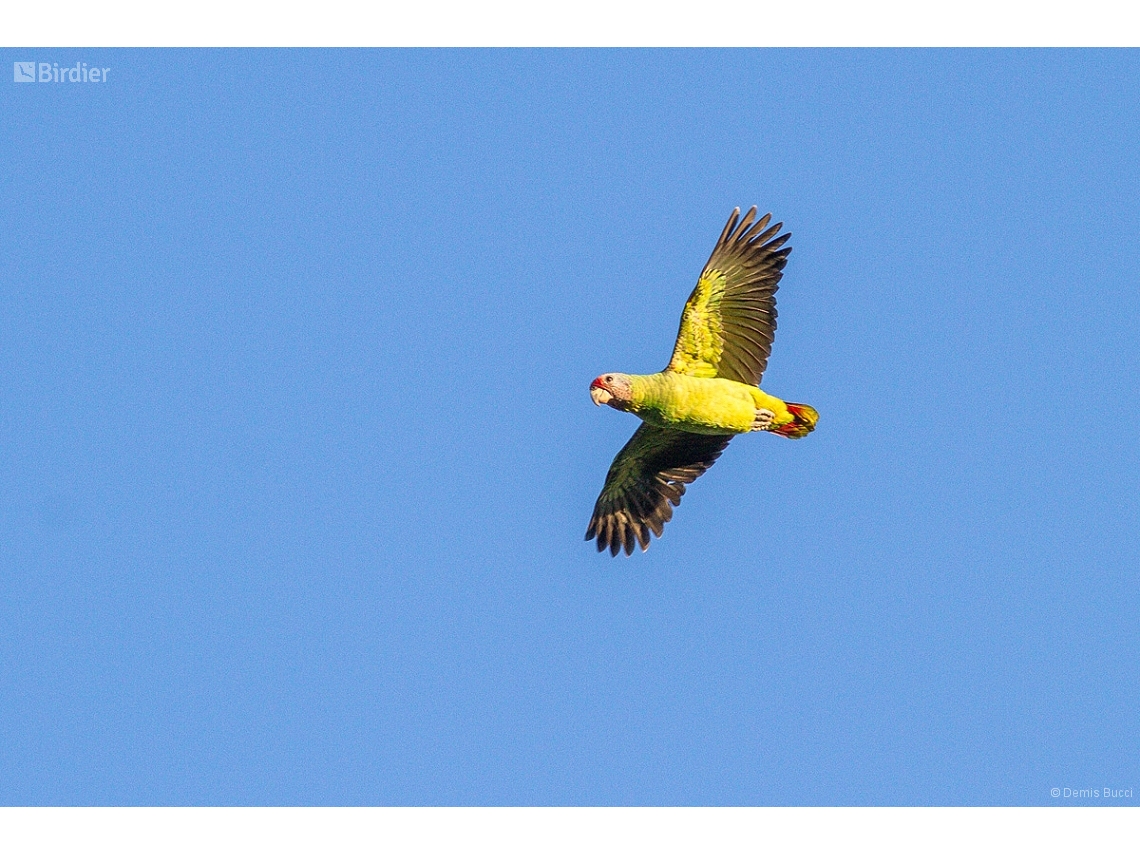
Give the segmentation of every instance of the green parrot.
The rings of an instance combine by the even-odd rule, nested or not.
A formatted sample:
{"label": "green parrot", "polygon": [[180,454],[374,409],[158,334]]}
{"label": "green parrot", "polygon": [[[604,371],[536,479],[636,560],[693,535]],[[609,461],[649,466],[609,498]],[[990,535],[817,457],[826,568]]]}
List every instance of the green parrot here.
{"label": "green parrot", "polygon": [[776,326],[775,293],[791,248],[784,246],[791,234],[778,235],[782,222],[769,227],[770,213],[757,220],[755,206],[741,220],[739,207],[733,211],[684,309],[672,358],[663,372],[649,375],[606,373],[591,381],[590,394],[594,402],[637,415],[643,422],[614,459],[597,502],[584,539],[596,539],[598,551],[632,554],[635,541],[646,551],[651,533],[659,537],[688,485],[712,466],[735,434],[764,430],[790,438],[802,438],[814,429],[819,415],[811,406],[786,402],[757,388],[767,363]]}

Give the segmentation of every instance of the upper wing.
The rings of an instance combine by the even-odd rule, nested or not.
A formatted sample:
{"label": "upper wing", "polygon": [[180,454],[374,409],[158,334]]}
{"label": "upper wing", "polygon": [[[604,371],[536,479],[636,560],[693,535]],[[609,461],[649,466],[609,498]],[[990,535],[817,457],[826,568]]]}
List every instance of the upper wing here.
{"label": "upper wing", "polygon": [[644,552],[648,547],[651,531],[660,538],[665,523],[671,519],[673,512],[671,505],[678,505],[687,485],[713,465],[731,439],[731,435],[705,435],[658,427],[643,423],[614,459],[597,502],[585,536],[586,541],[596,537],[598,552],[608,548],[615,557],[623,547],[627,555],[633,552],[635,537]]}
{"label": "upper wing", "polygon": [[741,221],[738,207],[730,217],[714,250],[685,306],[673,355],[666,370],[701,377],[720,377],[752,385],[758,384],[766,366],[776,326],[775,292],[791,248],[783,246],[790,237],[788,233],[775,237],[782,227],[782,222],[764,230],[772,217],[769,213],[753,223],[757,209],[753,206]]}

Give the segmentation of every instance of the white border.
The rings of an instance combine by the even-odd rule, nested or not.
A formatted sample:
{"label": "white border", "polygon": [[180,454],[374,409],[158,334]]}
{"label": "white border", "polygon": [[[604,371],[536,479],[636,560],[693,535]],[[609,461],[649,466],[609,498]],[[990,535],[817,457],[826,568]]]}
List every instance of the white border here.
{"label": "white border", "polygon": [[38,853],[106,851],[124,855],[161,852],[167,855],[241,853],[394,853],[475,852],[586,855],[657,853],[851,852],[898,853],[1120,852],[1140,838],[1140,808],[317,808],[0,808],[5,853]]}
{"label": "white border", "polygon": [[717,3],[679,3],[662,0],[584,0],[542,3],[526,0],[505,0],[366,3],[331,0],[319,2],[224,0],[161,4],[131,0],[28,0],[6,4],[0,38],[7,47],[269,47],[598,46],[790,47],[813,46],[1128,46],[1140,43],[1140,16],[1129,3],[1088,0],[1077,5],[1049,0],[944,0],[922,3],[911,0],[783,0],[723,0]]}

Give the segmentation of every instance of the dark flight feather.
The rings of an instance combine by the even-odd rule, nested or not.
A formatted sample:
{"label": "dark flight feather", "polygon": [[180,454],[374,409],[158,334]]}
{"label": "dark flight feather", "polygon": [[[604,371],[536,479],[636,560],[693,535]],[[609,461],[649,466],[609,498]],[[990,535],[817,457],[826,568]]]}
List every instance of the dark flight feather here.
{"label": "dark flight feather", "polygon": [[681,321],[673,356],[666,370],[697,376],[720,377],[752,385],[759,384],[767,363],[776,327],[775,294],[791,248],[784,245],[790,237],[789,233],[777,236],[783,223],[767,226],[771,219],[770,213],[755,221],[756,210],[753,206],[741,220],[738,208],[731,215],[686,305]]}
{"label": "dark flight feather", "polygon": [[636,542],[643,551],[648,548],[651,533],[660,538],[664,526],[673,516],[673,506],[679,505],[686,486],[710,468],[731,440],[732,435],[705,435],[658,427],[643,423],[614,459],[597,502],[585,536],[585,540],[596,539],[598,551],[608,550],[615,556],[622,551],[631,555]]}

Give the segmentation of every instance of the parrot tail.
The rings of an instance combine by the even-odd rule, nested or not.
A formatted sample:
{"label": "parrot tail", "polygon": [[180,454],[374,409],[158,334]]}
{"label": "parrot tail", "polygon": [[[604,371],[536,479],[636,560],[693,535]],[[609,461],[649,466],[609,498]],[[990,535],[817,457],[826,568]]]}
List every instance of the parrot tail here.
{"label": "parrot tail", "polygon": [[804,437],[815,428],[819,415],[815,409],[808,405],[795,403],[786,403],[786,407],[793,416],[793,420],[777,427],[770,429],[774,432],[786,437],[796,439]]}

